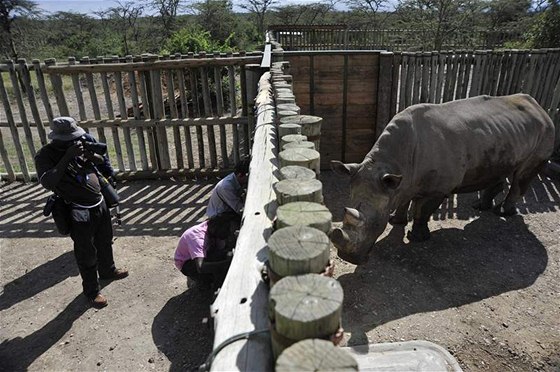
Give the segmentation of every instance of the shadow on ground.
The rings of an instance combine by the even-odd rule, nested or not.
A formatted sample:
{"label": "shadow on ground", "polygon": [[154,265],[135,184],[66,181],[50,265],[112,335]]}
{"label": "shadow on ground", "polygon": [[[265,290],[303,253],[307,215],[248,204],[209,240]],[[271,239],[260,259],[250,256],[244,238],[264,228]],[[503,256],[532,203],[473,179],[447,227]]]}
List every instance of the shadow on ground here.
{"label": "shadow on ground", "polygon": [[54,286],[71,276],[77,276],[79,273],[75,263],[74,254],[71,250],[37,267],[18,278],[7,284],[3,287],[3,291],[0,295],[0,311],[7,309],[16,304],[42,292],[44,290]]}
{"label": "shadow on ground", "polygon": [[203,323],[204,319],[208,319],[213,298],[212,291],[194,287],[170,299],[156,316],[152,325],[152,338],[158,349],[166,355],[171,364],[170,371],[195,371],[203,363],[212,349],[212,332],[210,323]]}
{"label": "shadow on ground", "polygon": [[[122,217],[122,226],[117,229],[116,235],[123,236],[179,236],[186,229],[204,219],[207,203],[214,185],[219,181],[215,178],[207,179],[189,180],[185,182],[181,182],[169,180],[145,181],[135,181],[125,182],[120,185],[118,190],[122,200],[120,210]],[[51,193],[37,184],[10,183],[2,186],[2,203],[0,207],[0,236],[7,238],[38,237],[53,237],[58,236],[52,218],[43,216],[42,212],[47,196]]]}
{"label": "shadow on ground", "polygon": [[[520,214],[529,214],[551,212],[560,210],[560,181],[554,181],[546,177],[539,175],[532,183],[529,189],[522,199],[517,204]],[[321,174],[321,180],[324,185],[324,201],[326,205],[333,214],[333,221],[342,221],[345,206],[350,206],[350,181],[349,177],[340,176],[331,171],[326,171]],[[461,220],[468,220],[477,216],[481,213],[471,207],[472,203],[478,198],[478,193],[470,193],[468,194],[458,194],[445,199],[441,206],[432,216],[433,220],[442,220],[455,218]],[[503,199],[504,194],[497,196],[497,200]]]}
{"label": "shadow on ground", "polygon": [[[522,216],[514,216],[506,221],[490,213],[483,213],[481,217],[467,224],[464,229],[448,228],[433,231],[431,240],[423,243],[403,243],[404,226],[393,227],[389,235],[375,245],[368,263],[357,267],[354,273],[342,275],[339,279],[345,291],[345,308],[343,312],[343,322],[346,330],[352,333],[349,345],[367,342],[366,333],[379,325],[417,313],[447,309],[482,300],[503,293],[531,286],[547,267],[548,259],[546,249],[527,228]],[[371,305],[366,308],[359,301],[366,297]]]}
{"label": "shadow on ground", "polygon": [[31,364],[60,340],[71,328],[74,322],[78,319],[91,307],[84,296],[80,294],[69,303],[64,310],[40,329],[25,337],[18,337],[4,341],[0,345],[0,371],[26,371]]}

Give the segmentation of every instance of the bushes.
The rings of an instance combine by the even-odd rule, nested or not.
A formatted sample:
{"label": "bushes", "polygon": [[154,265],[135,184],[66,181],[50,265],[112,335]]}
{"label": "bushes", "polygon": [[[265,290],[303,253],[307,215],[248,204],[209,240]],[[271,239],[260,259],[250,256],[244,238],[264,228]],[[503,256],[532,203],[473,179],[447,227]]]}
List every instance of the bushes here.
{"label": "bushes", "polygon": [[186,54],[189,52],[197,53],[202,51],[211,52],[217,51],[222,52],[234,51],[229,45],[230,39],[235,35],[231,34],[222,44],[211,39],[210,32],[194,27],[190,27],[188,28],[184,28],[174,33],[166,42],[160,54],[172,54],[177,53]]}

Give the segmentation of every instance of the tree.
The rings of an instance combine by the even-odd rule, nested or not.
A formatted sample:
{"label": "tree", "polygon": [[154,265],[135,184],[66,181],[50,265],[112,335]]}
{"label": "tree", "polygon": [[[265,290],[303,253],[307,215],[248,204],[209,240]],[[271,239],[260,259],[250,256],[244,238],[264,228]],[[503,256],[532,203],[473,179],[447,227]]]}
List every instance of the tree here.
{"label": "tree", "polygon": [[163,35],[162,35],[164,40],[168,38],[176,29],[176,22],[177,16],[179,11],[185,9],[184,0],[144,0],[147,7],[157,12],[159,21],[161,24]]}
{"label": "tree", "polygon": [[277,3],[277,0],[243,0],[243,2],[239,4],[240,7],[248,11],[256,18],[258,31],[261,36],[261,38],[264,37],[265,27],[265,22],[267,13],[273,5]]}
{"label": "tree", "polygon": [[117,1],[117,6],[110,8],[98,15],[103,16],[107,16],[111,22],[114,29],[118,30],[119,34],[122,39],[122,48],[125,55],[131,54],[131,47],[130,45],[131,41],[138,42],[139,31],[138,24],[138,19],[143,14],[144,6],[140,5],[133,1],[127,1],[125,2]]}
{"label": "tree", "polygon": [[119,37],[117,33],[113,31],[111,27],[104,27],[102,20],[95,19],[85,14],[70,12],[58,12],[46,18],[47,19],[49,30],[45,38],[45,43],[48,49],[46,52],[52,57],[63,58],[70,56],[78,58],[86,56],[94,57],[104,55],[112,55],[119,54],[120,50],[119,45]]}
{"label": "tree", "polygon": [[387,9],[387,5],[391,2],[388,0],[344,0],[345,4],[349,7],[349,9],[357,13],[362,15],[365,19],[369,28],[382,28],[386,16],[382,19],[380,15],[382,11]]}
{"label": "tree", "polygon": [[[533,30],[532,43],[534,48],[556,48],[560,47],[560,3],[556,0],[548,0],[548,6],[537,17]],[[557,153],[560,159],[560,150]]]}
{"label": "tree", "polygon": [[501,29],[511,25],[527,15],[531,6],[531,0],[491,0],[486,2],[484,10],[490,20],[489,29],[492,30]]}
{"label": "tree", "polygon": [[274,7],[274,16],[277,21],[275,22],[290,25],[307,25],[332,22],[329,18],[332,14],[336,1],[331,1],[327,2],[321,2],[299,5],[291,4]]}
{"label": "tree", "polygon": [[18,48],[16,46],[16,39],[22,30],[18,29],[16,21],[17,17],[33,17],[39,15],[40,13],[37,8],[37,3],[29,0],[2,0],[0,3],[0,23],[1,31],[0,40],[2,41],[1,52],[6,58],[16,60],[19,58]]}
{"label": "tree", "polygon": [[[432,48],[436,50],[440,50],[446,41],[451,37],[459,30],[463,31],[469,29],[474,29],[477,24],[477,15],[480,16],[481,12],[481,3],[477,0],[401,0],[395,9],[399,18],[399,23],[405,27],[411,29],[424,30],[427,34],[431,35]],[[423,39],[425,36],[419,33],[414,33],[412,37],[417,36],[419,45],[426,45],[427,40]]]}
{"label": "tree", "polygon": [[209,32],[212,39],[223,43],[223,42],[234,35],[237,23],[237,18],[233,12],[233,6],[231,0],[205,0],[192,4],[196,14],[196,21],[201,27]]}

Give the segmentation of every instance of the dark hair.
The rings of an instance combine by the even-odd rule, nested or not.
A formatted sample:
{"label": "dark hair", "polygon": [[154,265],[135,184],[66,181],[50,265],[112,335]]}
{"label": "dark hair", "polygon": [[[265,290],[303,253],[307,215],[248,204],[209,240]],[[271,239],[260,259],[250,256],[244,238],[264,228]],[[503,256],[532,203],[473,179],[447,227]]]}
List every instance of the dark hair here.
{"label": "dark hair", "polygon": [[239,228],[241,220],[241,216],[233,211],[228,211],[219,214],[213,217],[208,220],[208,232],[211,236],[216,237],[222,239],[226,239],[231,232]]}
{"label": "dark hair", "polygon": [[249,173],[250,161],[250,159],[244,159],[242,160],[241,160],[235,165],[234,172],[236,174],[245,174]]}

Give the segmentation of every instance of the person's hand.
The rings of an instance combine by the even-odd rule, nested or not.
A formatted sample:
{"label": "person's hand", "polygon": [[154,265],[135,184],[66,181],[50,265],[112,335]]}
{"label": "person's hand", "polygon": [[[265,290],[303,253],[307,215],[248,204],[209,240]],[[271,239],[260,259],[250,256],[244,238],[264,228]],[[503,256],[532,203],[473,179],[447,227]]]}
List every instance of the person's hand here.
{"label": "person's hand", "polygon": [[107,177],[108,182],[110,183],[112,187],[116,189],[117,187],[117,181],[115,177],[114,176],[111,176]]}
{"label": "person's hand", "polygon": [[67,158],[71,159],[75,157],[80,156],[84,154],[84,148],[82,143],[78,141],[75,142],[75,143],[67,148],[65,155]]}

